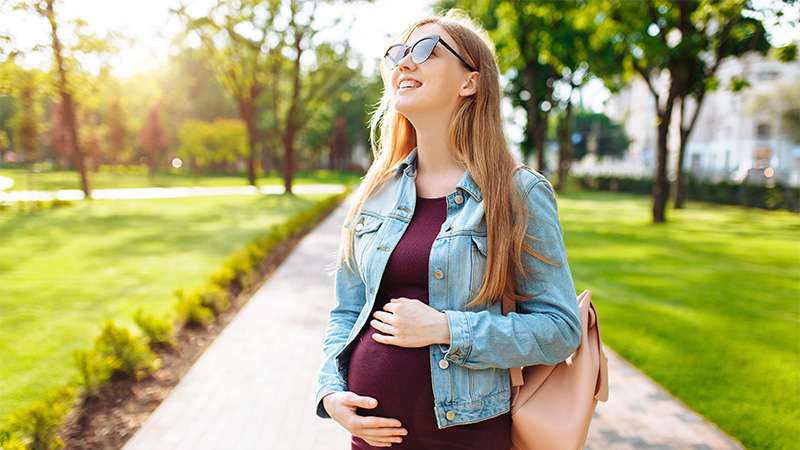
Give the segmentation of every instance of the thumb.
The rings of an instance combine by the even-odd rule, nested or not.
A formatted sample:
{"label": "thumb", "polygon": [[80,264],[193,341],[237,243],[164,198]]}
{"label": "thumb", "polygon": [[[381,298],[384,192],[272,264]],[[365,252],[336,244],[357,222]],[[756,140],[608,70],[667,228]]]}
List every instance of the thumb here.
{"label": "thumb", "polygon": [[351,399],[351,404],[365,408],[373,408],[377,406],[377,400],[373,398],[366,396],[361,396],[356,394],[352,394]]}

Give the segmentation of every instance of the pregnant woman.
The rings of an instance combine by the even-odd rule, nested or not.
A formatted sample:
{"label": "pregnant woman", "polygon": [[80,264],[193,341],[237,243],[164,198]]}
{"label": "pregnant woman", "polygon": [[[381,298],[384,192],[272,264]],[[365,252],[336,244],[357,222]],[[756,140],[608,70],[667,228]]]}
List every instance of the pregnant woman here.
{"label": "pregnant woman", "polygon": [[[510,153],[502,132],[498,70],[491,40],[481,28],[464,15],[449,12],[412,23],[386,51],[381,69],[385,90],[370,131],[380,127],[380,148],[373,148],[376,157],[359,188],[345,220],[335,274],[336,305],[331,311],[323,348],[326,358],[319,374],[315,406],[319,417],[332,418],[351,433],[351,448],[362,450],[387,447],[421,450],[509,450],[511,429],[509,368],[563,361],[577,348],[581,337],[581,323],[551,183],[542,175],[517,163]],[[500,299],[514,299],[517,309],[503,316]]]}

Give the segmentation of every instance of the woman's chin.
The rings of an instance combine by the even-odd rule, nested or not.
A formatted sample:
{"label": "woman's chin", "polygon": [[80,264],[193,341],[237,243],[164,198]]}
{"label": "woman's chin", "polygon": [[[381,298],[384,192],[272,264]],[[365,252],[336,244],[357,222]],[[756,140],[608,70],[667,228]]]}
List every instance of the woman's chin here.
{"label": "woman's chin", "polygon": [[394,105],[395,109],[399,112],[405,115],[413,114],[420,111],[420,106],[419,102],[409,98],[403,98],[403,96],[395,97]]}

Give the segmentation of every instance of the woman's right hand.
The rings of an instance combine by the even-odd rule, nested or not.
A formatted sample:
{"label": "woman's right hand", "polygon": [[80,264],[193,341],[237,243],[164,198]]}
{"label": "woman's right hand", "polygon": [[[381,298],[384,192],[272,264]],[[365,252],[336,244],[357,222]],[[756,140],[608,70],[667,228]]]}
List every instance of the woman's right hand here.
{"label": "woman's right hand", "polygon": [[407,435],[407,430],[401,427],[401,422],[397,419],[372,416],[361,416],[356,413],[356,408],[376,408],[377,400],[371,397],[359,395],[351,391],[333,392],[323,397],[323,406],[330,416],[353,435],[361,438],[366,441],[369,445],[381,447],[389,447],[393,443],[403,442],[400,436]]}

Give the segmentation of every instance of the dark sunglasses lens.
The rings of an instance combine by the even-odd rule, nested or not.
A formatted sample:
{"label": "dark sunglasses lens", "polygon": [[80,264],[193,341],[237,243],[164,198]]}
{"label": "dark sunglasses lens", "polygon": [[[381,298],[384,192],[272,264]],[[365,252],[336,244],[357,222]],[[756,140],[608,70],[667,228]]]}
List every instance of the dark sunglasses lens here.
{"label": "dark sunglasses lens", "polygon": [[397,45],[390,48],[387,52],[386,57],[387,61],[386,61],[389,66],[393,66],[397,64],[403,57],[407,51],[407,47],[401,45]]}
{"label": "dark sunglasses lens", "polygon": [[428,59],[431,54],[436,43],[435,39],[427,38],[418,42],[414,48],[412,54],[412,58],[416,64],[420,64]]}

